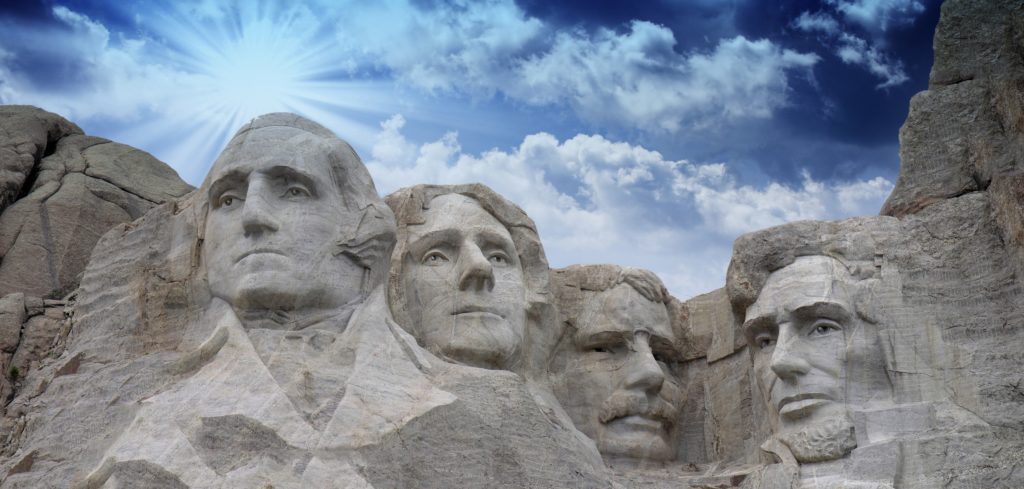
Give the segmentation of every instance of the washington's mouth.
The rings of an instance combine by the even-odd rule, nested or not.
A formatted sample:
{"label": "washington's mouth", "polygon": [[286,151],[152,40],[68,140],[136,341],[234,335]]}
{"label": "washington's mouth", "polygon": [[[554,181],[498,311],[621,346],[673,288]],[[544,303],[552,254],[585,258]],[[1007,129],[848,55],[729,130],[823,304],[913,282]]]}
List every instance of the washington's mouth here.
{"label": "washington's mouth", "polygon": [[274,254],[284,256],[284,253],[278,250],[270,248],[256,248],[245,252],[236,259],[236,263],[241,261],[245,258],[252,255],[259,254]]}
{"label": "washington's mouth", "polygon": [[834,401],[833,397],[823,393],[805,393],[786,397],[780,400],[777,405],[779,414],[788,417],[799,417],[804,416],[823,404]]}

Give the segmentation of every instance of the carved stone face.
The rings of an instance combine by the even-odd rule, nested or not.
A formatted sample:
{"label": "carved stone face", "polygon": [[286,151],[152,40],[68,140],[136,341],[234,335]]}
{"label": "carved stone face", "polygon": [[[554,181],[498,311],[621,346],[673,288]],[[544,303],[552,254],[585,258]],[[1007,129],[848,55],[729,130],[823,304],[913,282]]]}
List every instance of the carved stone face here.
{"label": "carved stone face", "polygon": [[420,340],[427,349],[457,362],[485,368],[504,369],[518,357],[524,334],[526,309],[523,273],[514,243],[507,229],[473,199],[457,194],[446,194],[432,199],[429,208],[423,214],[424,224],[410,226],[401,279],[405,294],[409,317]]}
{"label": "carved stone face", "polygon": [[267,142],[259,137],[262,129],[252,132],[241,145],[229,147],[211,170],[208,213],[205,230],[204,255],[211,293],[242,310],[328,308],[345,304],[359,295],[363,270],[349,259],[336,253],[342,220],[357,218],[348,212],[332,176],[326,150],[316,138],[295,130],[295,136],[282,145],[280,138]]}
{"label": "carved stone face", "polygon": [[771,274],[756,302],[748,308],[744,329],[753,353],[755,375],[772,414],[774,430],[802,462],[820,461],[842,457],[856,446],[848,416],[848,407],[866,402],[878,383],[878,372],[884,370],[884,358],[873,326],[866,323],[854,310],[853,293],[854,282],[846,268],[839,262],[827,256],[800,257],[792,264]]}
{"label": "carved stone face", "polygon": [[677,421],[681,392],[675,370],[675,361],[679,356],[674,346],[674,335],[665,305],[648,300],[629,285],[619,284],[611,289],[597,294],[586,303],[570,345],[565,345],[560,353],[565,356],[560,379],[556,384],[556,394],[579,430],[595,441],[600,452],[607,457],[660,461],[673,459],[675,455],[674,425]]}

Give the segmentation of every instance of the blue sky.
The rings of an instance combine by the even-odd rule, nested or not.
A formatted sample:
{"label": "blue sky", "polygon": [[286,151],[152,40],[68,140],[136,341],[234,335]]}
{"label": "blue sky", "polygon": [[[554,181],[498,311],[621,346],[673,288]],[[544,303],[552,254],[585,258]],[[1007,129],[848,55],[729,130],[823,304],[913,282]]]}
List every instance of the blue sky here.
{"label": "blue sky", "polygon": [[198,185],[229,136],[250,117],[272,111],[297,112],[323,124],[351,143],[367,164],[382,194],[416,183],[484,182],[522,206],[536,220],[552,267],[604,261],[656,270],[676,296],[685,298],[722,286],[733,239],[741,233],[798,219],[832,219],[877,213],[898,174],[898,133],[913,93],[926,89],[938,0],[693,1],[391,0],[372,2],[74,1],[4,2],[0,10],[0,104],[33,104],[68,117],[89,133],[144,149],[172,166],[189,184]]}

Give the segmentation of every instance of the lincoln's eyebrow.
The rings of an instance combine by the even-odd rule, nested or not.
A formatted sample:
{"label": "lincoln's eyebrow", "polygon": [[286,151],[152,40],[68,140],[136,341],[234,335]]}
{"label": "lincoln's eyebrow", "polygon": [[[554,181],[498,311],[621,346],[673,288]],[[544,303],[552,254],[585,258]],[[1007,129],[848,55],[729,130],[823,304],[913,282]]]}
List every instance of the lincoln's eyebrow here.
{"label": "lincoln's eyebrow", "polygon": [[593,345],[607,344],[613,342],[628,341],[629,332],[625,331],[611,330],[606,330],[595,332],[589,332],[582,329],[576,332],[575,339],[577,345],[583,348]]}
{"label": "lincoln's eyebrow", "polygon": [[249,174],[249,171],[240,168],[229,171],[211,183],[208,193],[208,198],[212,199],[230,187],[245,183]]}
{"label": "lincoln's eyebrow", "polygon": [[847,321],[852,318],[852,312],[843,303],[827,300],[821,300],[812,303],[800,305],[792,310],[791,314],[795,317],[803,319],[811,319],[821,317],[828,318],[840,322]]}
{"label": "lincoln's eyebrow", "polygon": [[305,186],[309,191],[315,195],[319,193],[319,189],[317,186],[315,177],[309,173],[294,167],[281,165],[276,165],[262,172],[272,178],[296,181]]}
{"label": "lincoln's eyebrow", "polygon": [[777,323],[777,316],[773,311],[755,316],[746,320],[741,327],[744,332],[755,329],[773,326]]}

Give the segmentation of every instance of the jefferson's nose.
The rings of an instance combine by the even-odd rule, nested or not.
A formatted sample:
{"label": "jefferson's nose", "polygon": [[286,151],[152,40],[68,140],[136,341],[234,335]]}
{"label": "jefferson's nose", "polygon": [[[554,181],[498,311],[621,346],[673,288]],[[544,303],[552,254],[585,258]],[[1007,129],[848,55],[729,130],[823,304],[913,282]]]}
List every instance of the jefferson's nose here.
{"label": "jefferson's nose", "polygon": [[779,333],[770,361],[770,367],[775,374],[781,379],[786,380],[792,380],[801,375],[805,374],[810,370],[810,366],[803,354],[799,345],[800,341],[798,334],[791,332],[789,327],[780,326]]}
{"label": "jefferson's nose", "polygon": [[628,371],[625,378],[625,384],[626,388],[642,390],[653,394],[659,392],[665,380],[665,375],[661,367],[656,360],[649,345],[649,340],[646,333],[638,333],[630,357],[630,362],[627,366]]}
{"label": "jefferson's nose", "polygon": [[259,181],[250,183],[243,205],[243,211],[241,217],[243,230],[246,237],[269,232],[275,232],[279,229],[280,225],[274,214],[268,198],[267,190]]}
{"label": "jefferson's nose", "polygon": [[458,260],[459,269],[459,290],[492,290],[494,286],[494,279],[492,265],[477,245],[470,243],[466,243],[462,248],[460,256]]}

